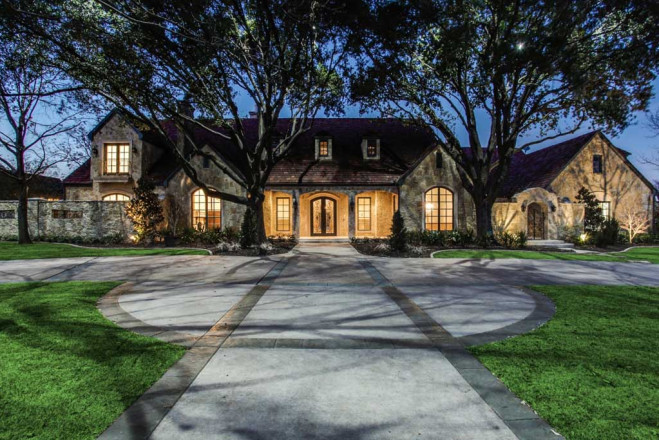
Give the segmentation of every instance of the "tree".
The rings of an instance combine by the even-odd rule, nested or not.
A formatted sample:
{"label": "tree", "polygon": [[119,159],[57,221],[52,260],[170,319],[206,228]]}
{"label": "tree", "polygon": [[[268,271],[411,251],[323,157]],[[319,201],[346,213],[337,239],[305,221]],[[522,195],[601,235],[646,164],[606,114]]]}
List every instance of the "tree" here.
{"label": "tree", "polygon": [[[300,134],[307,130],[316,114],[322,110],[329,114],[340,110],[342,83],[338,74],[345,57],[342,32],[346,28],[334,25],[346,10],[342,3],[328,0],[204,0],[192,2],[177,0],[149,2],[134,0],[102,0],[83,2],[33,0],[21,2],[6,0],[8,13],[23,32],[51,42],[56,48],[55,57],[65,70],[88,87],[126,111],[135,120],[159,134],[166,147],[172,151],[188,177],[210,196],[246,205],[256,213],[259,243],[265,240],[262,208],[265,184],[276,161],[288,151]],[[202,179],[191,159],[196,156],[207,157],[215,168],[229,176],[238,184],[243,194],[221,191]],[[204,150],[205,142],[199,140],[199,131],[230,141],[236,151],[230,161],[221,153]],[[258,136],[252,140],[241,119],[240,104],[249,101],[257,111]],[[174,122],[181,134],[176,142],[167,131],[164,120]],[[290,115],[288,127],[279,123],[283,111]]]}
{"label": "tree", "polygon": [[146,241],[149,242],[153,239],[157,231],[157,227],[164,221],[163,210],[157,195],[154,193],[155,186],[153,182],[145,178],[140,178],[134,188],[134,196],[125,206],[126,214],[132,221],[137,237],[138,242]]}
{"label": "tree", "polygon": [[[514,153],[541,142],[575,132],[587,122],[615,131],[626,127],[634,111],[644,109],[652,93],[651,84],[656,72],[657,44],[649,32],[657,26],[644,13],[642,2],[561,1],[557,2],[477,0],[457,2],[446,0],[420,1],[373,1],[372,9],[365,13],[354,34],[356,61],[352,74],[352,97],[364,103],[364,109],[377,109],[386,115],[403,118],[433,130],[439,147],[455,161],[463,185],[475,203],[478,236],[485,237],[491,229],[491,208],[506,177]],[[519,138],[538,133],[535,140],[524,143]],[[463,132],[467,140],[464,145],[460,140]]]}
{"label": "tree", "polygon": [[620,227],[628,233],[629,243],[632,244],[634,239],[637,235],[645,232],[650,228],[651,224],[650,218],[648,216],[647,212],[641,211],[634,211],[628,207],[622,214],[620,223]]}
{"label": "tree", "polygon": [[398,210],[393,214],[392,225],[392,232],[389,238],[389,243],[390,247],[393,251],[400,252],[404,252],[407,248],[407,231],[404,223],[404,219]]}
{"label": "tree", "polygon": [[48,64],[43,45],[17,37],[10,37],[6,27],[0,25],[0,172],[16,182],[18,189],[18,243],[23,244],[31,243],[28,225],[28,198],[32,183],[45,173],[63,162],[78,161],[87,152],[79,146],[71,143],[62,135],[81,135],[83,115],[76,93],[80,90],[66,76]]}
{"label": "tree", "polygon": [[[648,127],[652,132],[654,137],[659,136],[659,108],[653,113],[648,113],[647,120],[648,118]],[[652,157],[643,157],[643,162],[654,166],[659,168],[659,150],[655,149],[654,156]]]}
{"label": "tree", "polygon": [[585,209],[584,216],[584,230],[589,231],[596,231],[600,229],[605,220],[602,209],[599,202],[594,194],[583,186],[579,191],[576,197],[576,201],[583,204]]}

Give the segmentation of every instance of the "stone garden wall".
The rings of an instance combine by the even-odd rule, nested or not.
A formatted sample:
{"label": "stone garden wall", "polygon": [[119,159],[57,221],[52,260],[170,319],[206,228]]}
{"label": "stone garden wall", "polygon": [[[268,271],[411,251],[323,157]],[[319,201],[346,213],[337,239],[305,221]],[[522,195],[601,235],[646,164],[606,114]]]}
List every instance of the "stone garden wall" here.
{"label": "stone garden wall", "polygon": [[[58,201],[30,200],[28,206],[28,220],[31,237],[35,239],[47,238],[52,239],[78,239],[85,241],[121,236],[126,239],[133,232],[131,222],[125,215],[123,202],[83,201]],[[0,201],[0,238],[12,238],[18,235],[17,219],[17,201]]]}

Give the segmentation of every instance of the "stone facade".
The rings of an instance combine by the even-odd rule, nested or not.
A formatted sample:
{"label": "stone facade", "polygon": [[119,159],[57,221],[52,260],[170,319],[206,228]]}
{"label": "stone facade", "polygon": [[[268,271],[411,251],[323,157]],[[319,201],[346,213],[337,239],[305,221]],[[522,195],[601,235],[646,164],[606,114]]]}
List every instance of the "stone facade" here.
{"label": "stone facade", "polygon": [[[130,220],[125,216],[124,203],[118,202],[86,201],[60,201],[28,200],[28,221],[31,237],[35,239],[51,237],[79,238],[84,240],[101,239],[108,236],[116,236],[120,235],[127,239],[133,231]],[[16,217],[17,201],[0,201],[0,231],[0,237],[11,238],[18,236],[18,229]],[[8,213],[14,212],[13,216]]]}
{"label": "stone facade", "polygon": [[[409,230],[424,230],[428,191],[434,188],[444,188],[452,194],[452,230],[476,229],[475,209],[471,196],[463,187],[454,160],[439,150],[413,149],[414,155],[402,169],[399,160],[386,150],[387,139],[376,139],[376,157],[367,158],[366,149],[370,137],[365,135],[342,144],[329,132],[309,140],[310,157],[316,159],[307,166],[324,169],[313,176],[317,181],[303,184],[308,168],[295,180],[287,180],[286,172],[279,170],[280,180],[265,188],[264,215],[266,233],[270,236],[284,236],[311,237],[311,201],[317,197],[327,197],[336,203],[336,237],[385,237],[389,235],[394,211],[398,207]],[[583,186],[591,190],[601,201],[610,202],[612,216],[619,217],[629,210],[651,213],[653,208],[653,190],[619,151],[600,132],[574,139],[590,139],[567,163],[558,176],[516,188],[494,204],[492,218],[495,232],[524,232],[528,230],[529,206],[542,213],[544,238],[556,239],[575,232],[583,223],[583,207],[574,202],[577,191]],[[149,172],[163,155],[163,150],[146,141],[140,131],[115,113],[102,122],[93,133],[92,145],[93,151],[89,173],[90,184],[85,186],[84,181],[66,186],[66,200],[101,200],[104,196],[117,193],[131,196],[135,183],[144,174]],[[159,170],[157,192],[161,199],[175,200],[180,208],[183,226],[192,226],[192,195],[198,188],[183,171]],[[226,193],[244,196],[246,192],[235,181],[198,156],[191,159],[200,179],[211,187]],[[130,172],[126,175],[106,175],[103,171],[106,144],[115,142],[128,143],[130,147]],[[240,229],[246,206],[221,200],[221,228]],[[387,170],[390,177],[385,179],[352,171],[367,163],[388,163],[387,158],[399,163],[395,171]],[[283,200],[291,213],[286,227],[277,224],[277,199]],[[359,224],[359,201],[369,200],[370,224]],[[318,160],[318,143],[321,138],[327,140],[331,158]],[[361,166],[349,161],[345,155],[349,149],[356,149],[362,159]],[[602,173],[593,173],[593,154],[602,156]],[[410,151],[405,137],[397,144],[398,152]],[[351,171],[345,179],[334,177],[342,174],[344,166]],[[346,122],[357,126],[354,119]],[[403,127],[407,136],[410,127]],[[373,171],[365,165],[364,172]],[[92,228],[93,222],[83,225]],[[214,151],[207,145],[207,152]]]}
{"label": "stone facade", "polygon": [[[565,198],[574,201],[578,191],[582,186],[593,192],[599,201],[610,202],[611,208],[611,215],[616,218],[621,218],[628,209],[634,212],[643,211],[651,214],[653,203],[653,190],[626,162],[623,155],[602,136],[597,134],[576,156],[551,184],[551,190],[561,198]],[[602,173],[593,173],[593,155],[600,155],[602,159]]]}
{"label": "stone facade", "polygon": [[[463,187],[454,161],[444,153],[435,150],[426,156],[407,176],[403,177],[399,190],[400,202],[400,211],[405,221],[406,227],[411,230],[424,230],[425,202],[425,193],[433,187],[443,187],[448,189],[453,193],[454,209],[454,228],[458,230],[475,229],[476,225],[475,208],[470,195]],[[441,168],[438,168],[436,154],[441,154]]]}

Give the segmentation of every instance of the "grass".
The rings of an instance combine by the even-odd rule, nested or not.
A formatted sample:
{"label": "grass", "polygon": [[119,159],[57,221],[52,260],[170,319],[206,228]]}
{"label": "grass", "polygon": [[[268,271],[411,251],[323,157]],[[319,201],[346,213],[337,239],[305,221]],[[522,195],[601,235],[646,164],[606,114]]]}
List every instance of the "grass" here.
{"label": "grass", "polygon": [[659,439],[659,289],[655,287],[609,286],[542,286],[533,288],[550,297],[557,306],[557,313],[547,324],[530,333],[500,342],[471,348],[473,353],[518,396],[529,403],[536,411],[569,440]]}
{"label": "grass", "polygon": [[436,252],[432,257],[437,258],[489,259],[515,258],[524,259],[567,260],[590,261],[606,261],[619,262],[640,261],[638,260],[648,261],[655,264],[659,264],[659,247],[638,247],[625,252],[617,253],[595,254],[579,254],[571,252],[532,251],[530,250],[449,250]]}
{"label": "grass", "polygon": [[13,242],[0,242],[0,260],[34,259],[51,258],[92,257],[121,256],[175,255],[208,255],[207,251],[194,249],[152,248],[84,248],[72,246],[66,244],[48,243],[36,243],[29,245],[19,245]]}
{"label": "grass", "polygon": [[104,318],[95,306],[97,299],[119,283],[107,282],[36,283],[0,284],[0,421],[0,439],[94,439],[126,408],[166,371],[184,352],[183,348],[123,330]]}

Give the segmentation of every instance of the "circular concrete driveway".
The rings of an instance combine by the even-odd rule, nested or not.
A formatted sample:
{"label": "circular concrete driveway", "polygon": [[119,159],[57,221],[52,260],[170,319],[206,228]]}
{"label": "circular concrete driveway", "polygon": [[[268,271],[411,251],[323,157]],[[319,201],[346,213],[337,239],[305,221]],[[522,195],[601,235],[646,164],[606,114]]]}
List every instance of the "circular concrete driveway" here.
{"label": "circular concrete driveway", "polygon": [[622,284],[659,285],[659,274],[655,265],[527,260],[497,260],[487,261],[367,258],[346,245],[298,246],[291,254],[262,259],[241,257],[121,257],[0,262],[0,282],[40,280],[121,280],[126,282],[99,302],[102,313],[124,327],[189,347],[184,357],[114,423],[100,438],[207,439],[472,439],[559,438],[544,421],[518,399],[464,349],[467,345],[491,341],[528,331],[546,321],[554,311],[551,302],[521,286],[536,284]]}

